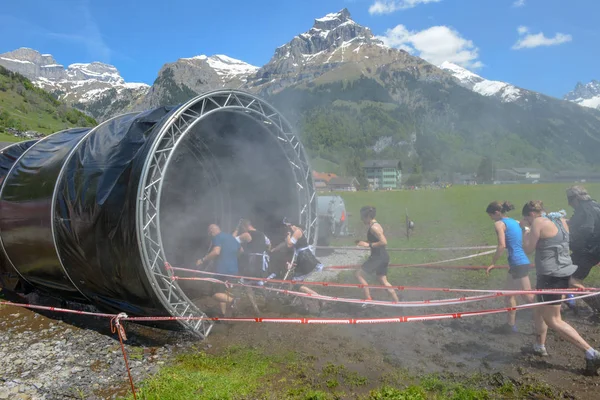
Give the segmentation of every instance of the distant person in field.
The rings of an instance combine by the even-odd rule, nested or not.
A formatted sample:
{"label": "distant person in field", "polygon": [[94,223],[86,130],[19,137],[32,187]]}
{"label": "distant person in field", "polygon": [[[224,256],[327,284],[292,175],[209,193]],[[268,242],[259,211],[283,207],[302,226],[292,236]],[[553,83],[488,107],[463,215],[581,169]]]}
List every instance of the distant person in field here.
{"label": "distant person in field", "polygon": [[[239,259],[239,268],[242,276],[258,278],[266,278],[269,266],[269,252],[271,248],[271,243],[268,237],[262,232],[256,229],[248,219],[241,219],[233,235],[241,244],[243,251]],[[246,286],[246,292],[256,313],[260,312],[255,300],[252,288]],[[246,285],[256,285],[258,281],[249,281]]]}
{"label": "distant person in field", "polygon": [[[510,290],[531,290],[531,283],[529,278],[530,262],[523,249],[523,238],[522,229],[518,221],[511,218],[506,217],[506,213],[514,209],[514,206],[508,202],[504,202],[494,201],[487,206],[486,212],[493,221],[498,241],[496,252],[493,257],[491,265],[487,268],[486,273],[489,274],[499,259],[507,249],[508,253],[508,258],[509,268],[505,289]],[[500,332],[505,333],[517,332],[516,321],[516,311],[512,311],[508,313],[507,324],[500,329]],[[505,298],[507,307],[514,307],[517,305],[516,296],[509,296]],[[520,297],[527,303],[532,303],[535,299],[531,293]]]}
{"label": "distant person in field", "polygon": [[[363,206],[360,211],[361,220],[368,227],[367,234],[367,241],[357,241],[357,246],[370,248],[371,252],[370,256],[362,266],[361,269],[356,272],[356,276],[360,283],[364,285],[369,285],[364,277],[363,273],[375,274],[380,283],[385,286],[393,286],[387,281],[387,276],[390,258],[386,249],[387,241],[382,227],[376,220],[376,211],[375,207],[367,206]],[[388,289],[388,293],[395,302],[399,301],[398,297],[394,289]],[[365,286],[364,291],[367,301],[372,299],[369,288]]]}
{"label": "distant person in field", "polygon": [[[211,224],[208,228],[208,233],[212,238],[212,243],[210,252],[204,257],[198,260],[196,265],[201,266],[213,260],[216,264],[216,273],[226,275],[239,275],[238,256],[241,252],[241,248],[240,244],[233,235],[222,232],[219,226],[215,224]],[[223,285],[215,283],[214,285],[221,285],[215,291],[212,297],[219,302],[222,317],[226,317],[227,306],[233,302],[233,297],[226,291],[219,291],[221,288],[226,289]],[[215,279],[221,279],[225,281],[232,278],[226,276],[214,275]]]}
{"label": "distant person in field", "polygon": [[[570,231],[570,247],[572,251],[571,256],[574,264],[578,267],[571,277],[571,287],[584,288],[583,281],[589,274],[592,268],[600,262],[600,205],[596,201],[592,200],[586,189],[581,186],[571,186],[566,192],[568,203],[574,209],[574,213],[572,217],[568,222]],[[593,318],[597,320],[600,319],[600,296],[595,296],[583,299],[592,309],[594,313]]]}
{"label": "distant person in field", "polygon": [[[524,238],[524,249],[527,254],[535,252],[535,263],[537,278],[537,289],[569,289],[569,279],[577,268],[573,263],[570,256],[569,241],[569,228],[567,223],[560,213],[545,214],[542,201],[529,201],[523,208],[521,226],[525,227]],[[596,374],[600,364],[600,352],[593,348],[580,336],[578,332],[561,318],[561,307],[559,302],[533,308],[534,316],[536,339],[533,350],[535,354],[542,356],[548,355],[545,345],[548,326],[554,330],[563,339],[575,345],[585,353],[586,372]],[[560,300],[563,296],[559,294],[540,294],[537,301],[544,302]]]}
{"label": "distant person in field", "polygon": [[[283,222],[287,230],[285,239],[279,245],[272,249],[272,252],[277,252],[284,248],[293,249],[295,256],[295,266],[290,280],[300,282],[306,280],[310,275],[323,269],[323,264],[315,257],[301,228],[284,218]],[[309,294],[318,295],[318,293],[307,286],[300,284],[295,284],[292,289]],[[322,306],[322,302],[318,301],[318,310],[320,313]]]}

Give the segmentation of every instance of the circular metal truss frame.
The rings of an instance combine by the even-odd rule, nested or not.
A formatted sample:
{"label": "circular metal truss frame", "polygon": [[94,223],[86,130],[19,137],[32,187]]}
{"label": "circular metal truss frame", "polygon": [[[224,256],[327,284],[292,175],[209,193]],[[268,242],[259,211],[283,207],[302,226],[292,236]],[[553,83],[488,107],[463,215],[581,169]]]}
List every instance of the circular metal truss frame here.
{"label": "circular metal truss frame", "polygon": [[298,199],[298,219],[309,242],[315,244],[317,236],[316,196],[310,167],[304,148],[292,130],[291,126],[279,112],[266,102],[251,94],[235,90],[219,90],[196,97],[180,107],[162,126],[153,144],[142,170],[138,189],[137,220],[138,242],[142,255],[143,264],[155,293],[172,316],[196,318],[189,320],[178,320],[182,325],[202,338],[207,337],[214,323],[206,319],[206,314],[191,302],[173,278],[173,271],[165,267],[167,260],[163,246],[160,227],[160,202],[164,178],[177,147],[196,124],[209,115],[221,111],[243,113],[264,124],[268,131],[273,135],[286,157],[295,180]]}

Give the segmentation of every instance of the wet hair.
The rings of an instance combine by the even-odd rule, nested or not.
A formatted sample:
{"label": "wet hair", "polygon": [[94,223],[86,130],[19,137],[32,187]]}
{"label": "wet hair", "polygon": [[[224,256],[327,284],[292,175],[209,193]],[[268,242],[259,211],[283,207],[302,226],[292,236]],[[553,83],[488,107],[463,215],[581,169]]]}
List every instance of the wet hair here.
{"label": "wet hair", "polygon": [[510,202],[506,201],[502,202],[498,201],[494,201],[489,204],[486,209],[486,213],[491,214],[495,214],[493,213],[499,212],[502,214],[504,214],[510,211],[515,209],[515,208]]}
{"label": "wet hair", "polygon": [[566,190],[567,197],[569,200],[574,199],[581,201],[586,201],[591,200],[591,198],[586,189],[582,186],[577,185],[571,187]]}
{"label": "wet hair", "polygon": [[525,204],[522,210],[522,215],[524,216],[528,216],[533,212],[537,212],[541,213],[545,211],[544,210],[543,202],[539,200],[533,200]]}
{"label": "wet hair", "polygon": [[247,230],[252,224],[252,222],[248,219],[240,219],[239,223],[239,227],[245,230]]}
{"label": "wet hair", "polygon": [[366,219],[366,218],[370,219],[374,219],[376,215],[376,208],[371,206],[365,206],[360,209],[360,213],[361,219]]}

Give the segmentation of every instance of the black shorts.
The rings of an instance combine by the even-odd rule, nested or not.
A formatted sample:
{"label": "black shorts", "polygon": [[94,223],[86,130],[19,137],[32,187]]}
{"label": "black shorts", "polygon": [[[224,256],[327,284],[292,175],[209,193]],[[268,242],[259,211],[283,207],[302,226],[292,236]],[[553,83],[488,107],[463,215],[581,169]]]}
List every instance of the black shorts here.
{"label": "black shorts", "polygon": [[389,255],[386,253],[376,257],[369,257],[363,265],[361,269],[365,272],[379,276],[387,276],[389,264]]}
{"label": "black shorts", "polygon": [[578,267],[576,271],[572,275],[574,279],[580,280],[584,280],[589,274],[592,268],[596,265],[600,263],[600,256],[588,253],[582,252],[572,252],[571,256],[573,264]]}
{"label": "black shorts", "polygon": [[512,279],[520,279],[525,277],[529,275],[529,270],[530,272],[531,267],[528,263],[527,265],[523,265],[513,266],[510,267],[508,273],[511,275]]}
{"label": "black shorts", "polygon": [[[547,289],[569,289],[569,282],[570,276],[562,277],[556,277],[544,275],[537,275],[537,281],[536,288],[540,290]],[[537,301],[541,302],[552,301],[560,300],[563,295],[561,294],[537,294]],[[558,302],[552,305],[560,305]]]}
{"label": "black shorts", "polygon": [[300,251],[297,255],[296,264],[294,271],[294,276],[303,276],[307,275],[316,269],[321,263],[309,249]]}

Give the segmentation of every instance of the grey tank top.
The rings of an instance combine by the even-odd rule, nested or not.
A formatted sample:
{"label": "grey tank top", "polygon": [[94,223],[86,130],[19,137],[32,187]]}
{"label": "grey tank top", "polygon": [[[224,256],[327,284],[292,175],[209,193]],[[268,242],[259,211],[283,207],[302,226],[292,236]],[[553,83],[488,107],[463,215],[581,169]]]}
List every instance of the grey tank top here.
{"label": "grey tank top", "polygon": [[558,229],[558,234],[551,238],[540,238],[537,244],[535,258],[536,274],[557,277],[567,277],[573,274],[576,270],[577,266],[573,265],[570,255],[569,240],[569,232],[566,231],[561,221],[552,221]]}

